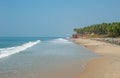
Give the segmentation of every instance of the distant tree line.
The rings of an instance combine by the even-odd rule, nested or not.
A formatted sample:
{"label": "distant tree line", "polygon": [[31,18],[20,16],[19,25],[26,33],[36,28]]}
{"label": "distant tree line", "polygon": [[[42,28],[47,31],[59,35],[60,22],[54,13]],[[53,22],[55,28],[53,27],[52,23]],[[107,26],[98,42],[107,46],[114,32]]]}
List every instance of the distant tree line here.
{"label": "distant tree line", "polygon": [[100,35],[105,35],[113,37],[120,36],[120,22],[115,22],[111,23],[105,23],[92,25],[81,28],[75,28],[74,31],[78,34],[92,34],[92,33]]}

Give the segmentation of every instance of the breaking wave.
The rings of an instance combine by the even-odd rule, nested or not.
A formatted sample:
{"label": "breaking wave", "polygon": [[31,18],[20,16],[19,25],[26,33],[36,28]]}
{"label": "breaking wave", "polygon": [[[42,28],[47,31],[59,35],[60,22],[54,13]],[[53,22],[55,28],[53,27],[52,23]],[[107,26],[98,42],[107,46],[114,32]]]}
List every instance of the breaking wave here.
{"label": "breaking wave", "polygon": [[22,45],[13,47],[5,48],[1,48],[0,51],[0,58],[6,57],[16,53],[18,53],[27,49],[39,43],[41,41],[39,40],[32,42],[31,41]]}
{"label": "breaking wave", "polygon": [[54,43],[73,43],[67,39],[61,38],[57,38],[59,39],[55,39],[50,42]]}

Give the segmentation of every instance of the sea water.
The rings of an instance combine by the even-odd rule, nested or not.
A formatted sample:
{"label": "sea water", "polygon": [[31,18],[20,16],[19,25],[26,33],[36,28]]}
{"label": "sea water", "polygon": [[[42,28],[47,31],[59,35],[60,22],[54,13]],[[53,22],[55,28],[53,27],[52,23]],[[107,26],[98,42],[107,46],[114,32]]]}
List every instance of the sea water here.
{"label": "sea water", "polygon": [[0,78],[75,78],[84,68],[87,61],[96,57],[97,57],[97,55],[91,52],[82,46],[79,46],[75,44],[69,40],[65,38],[53,37],[1,37],[0,40]]}

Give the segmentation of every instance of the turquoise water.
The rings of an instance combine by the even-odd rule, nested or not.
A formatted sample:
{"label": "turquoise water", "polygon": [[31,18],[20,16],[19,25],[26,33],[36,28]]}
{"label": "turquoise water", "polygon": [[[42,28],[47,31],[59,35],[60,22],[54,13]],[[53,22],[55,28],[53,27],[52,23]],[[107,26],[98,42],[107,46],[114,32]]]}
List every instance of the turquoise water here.
{"label": "turquoise water", "polygon": [[5,38],[0,38],[0,74],[0,78],[75,78],[78,73],[80,73],[83,69],[87,61],[93,58],[97,57],[97,55],[89,51],[85,48],[81,46],[79,46],[64,38],[52,37],[3,37]]}

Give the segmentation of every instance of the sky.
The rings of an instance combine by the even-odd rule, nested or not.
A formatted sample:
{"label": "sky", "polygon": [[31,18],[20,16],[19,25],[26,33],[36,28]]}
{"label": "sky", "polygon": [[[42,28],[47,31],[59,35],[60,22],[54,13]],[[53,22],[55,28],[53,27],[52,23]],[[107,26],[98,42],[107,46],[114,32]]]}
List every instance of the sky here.
{"label": "sky", "polygon": [[120,22],[120,0],[0,0],[0,37],[7,36],[11,37],[18,36],[23,37],[27,36],[44,37],[66,37],[70,36],[74,33],[72,29],[77,28],[95,24],[99,24],[103,22],[109,23],[112,22]]}

